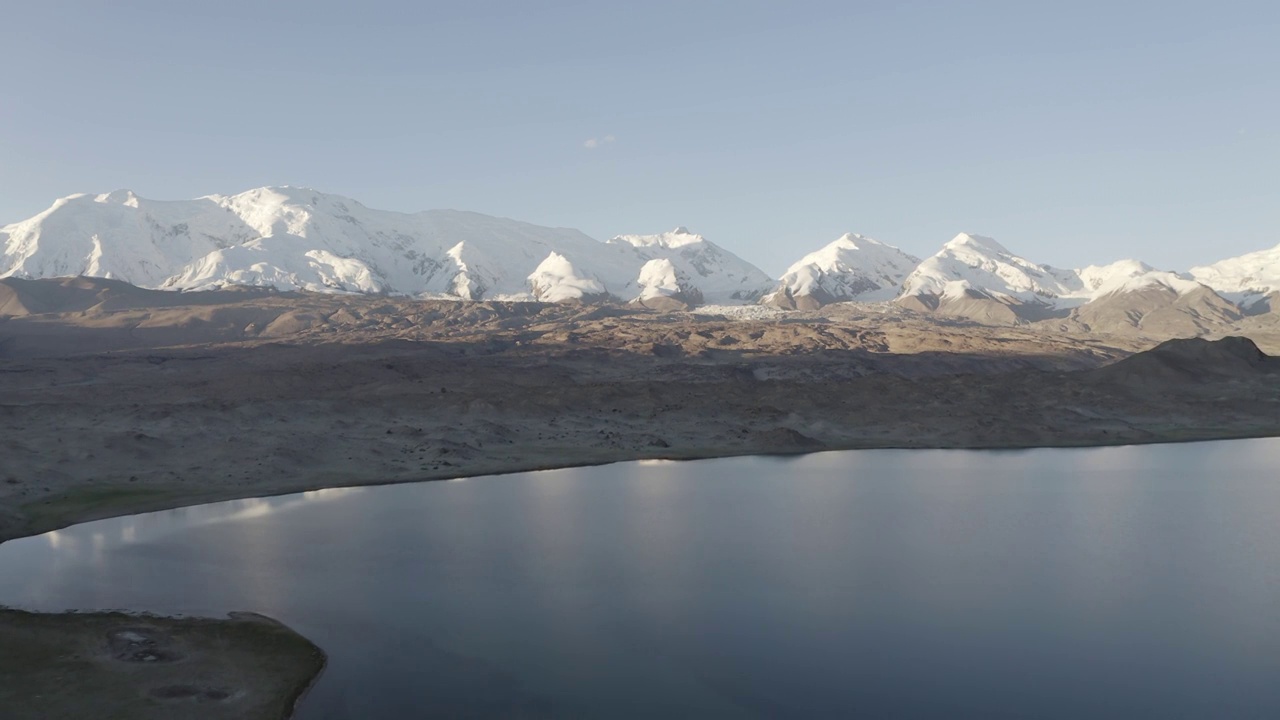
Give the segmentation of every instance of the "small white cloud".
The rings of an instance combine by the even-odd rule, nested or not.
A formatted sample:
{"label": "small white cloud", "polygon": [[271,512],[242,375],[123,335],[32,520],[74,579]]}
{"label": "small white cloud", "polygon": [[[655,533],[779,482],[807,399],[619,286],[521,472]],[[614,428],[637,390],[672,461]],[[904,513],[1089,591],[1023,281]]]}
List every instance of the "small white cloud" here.
{"label": "small white cloud", "polygon": [[617,138],[613,135],[606,135],[601,138],[590,138],[583,143],[583,147],[589,150],[595,150],[605,145],[614,143]]}

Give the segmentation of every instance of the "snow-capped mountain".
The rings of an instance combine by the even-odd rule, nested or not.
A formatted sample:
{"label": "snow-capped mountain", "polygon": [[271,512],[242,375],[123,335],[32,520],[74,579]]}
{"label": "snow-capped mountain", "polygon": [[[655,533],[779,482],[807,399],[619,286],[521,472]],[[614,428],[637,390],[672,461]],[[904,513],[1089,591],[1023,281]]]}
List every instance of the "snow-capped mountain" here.
{"label": "snow-capped mountain", "polygon": [[701,304],[703,300],[702,294],[689,279],[686,273],[677,268],[669,258],[657,258],[647,262],[642,269],[638,281],[641,291],[633,303],[660,310],[673,310],[686,309]]}
{"label": "snow-capped mountain", "polygon": [[1280,245],[1270,249],[1259,251],[1220,261],[1211,265],[1191,268],[1190,274],[1198,281],[1213,288],[1221,294],[1249,309],[1265,298],[1280,291]]}
{"label": "snow-capped mountain", "polygon": [[966,288],[980,291],[998,298],[1020,303],[1054,305],[1066,298],[1079,297],[1083,288],[1079,276],[1074,272],[1036,264],[1011,252],[992,238],[962,233],[944,245],[939,252],[920,263],[903,281],[902,296],[955,296]]}
{"label": "snow-capped mountain", "polygon": [[622,236],[603,244],[575,230],[545,227],[468,212],[437,210],[409,214],[370,209],[353,200],[304,188],[266,187],[231,196],[213,195],[189,201],[166,202],[143,199],[128,191],[67,197],[29,220],[0,228],[0,276],[31,278],[84,275],[122,280],[142,287],[189,290],[241,285],[267,286],[289,290],[452,296],[467,299],[567,299],[605,295],[627,300],[641,295],[640,271],[653,259],[668,258],[704,296],[717,302],[750,301],[769,283],[766,275],[733,254],[683,229],[657,236]]}
{"label": "snow-capped mountain", "polygon": [[874,302],[891,300],[898,295],[904,279],[921,261],[897,248],[857,234],[847,233],[818,251],[806,255],[788,268],[781,278],[777,289],[762,299],[763,303],[789,309],[812,309],[835,302],[858,301]]}
{"label": "snow-capped mountain", "polygon": [[668,259],[677,271],[686,277],[691,286],[697,288],[709,303],[722,304],[755,301],[773,284],[771,278],[753,265],[682,227],[678,227],[672,231],[656,235],[619,235],[607,241],[608,246],[624,248],[647,261],[657,259]]}
{"label": "snow-capped mountain", "polygon": [[552,251],[527,278],[533,295],[537,300],[545,302],[561,302],[579,300],[589,300],[606,295],[604,284],[593,277],[583,276],[565,256]]}
{"label": "snow-capped mountain", "polygon": [[776,291],[762,298],[762,302],[784,308],[813,309],[832,302],[893,300],[910,309],[965,317],[986,322],[1013,323],[1065,316],[1073,309],[1103,297],[1156,288],[1180,296],[1197,291],[1204,286],[1184,275],[1157,270],[1137,260],[1124,260],[1101,266],[1093,265],[1078,269],[1061,269],[1027,260],[990,238],[963,232],[945,244],[935,255],[921,261],[893,247],[852,233],[801,259],[785,272]]}
{"label": "snow-capped mountain", "polygon": [[1159,328],[1187,330],[1233,322],[1241,316],[1280,312],[1280,246],[1179,273],[1160,271],[1134,259],[1068,270],[1031,262],[990,238],[961,233],[923,262],[892,246],[851,233],[799,259],[776,283],[753,265],[684,228],[655,235],[620,235],[602,243],[576,231],[451,210],[404,213],[375,210],[349,199],[304,188],[267,187],[229,196],[213,195],[187,201],[152,201],[128,191],[66,197],[31,219],[0,228],[0,277],[37,278],[82,275],[119,280],[146,288],[193,290],[243,285],[307,291],[378,293],[482,299],[585,301],[610,298],[667,310],[707,303],[726,304],[760,301],[783,308],[813,309],[832,302],[894,300],[904,307],[987,322],[1016,323],[1050,320],[1092,329]]}
{"label": "snow-capped mountain", "polygon": [[[905,280],[897,302],[912,309],[961,316],[985,322],[1014,323],[1069,316],[1078,309],[1104,301],[1111,312],[1122,314],[1125,307],[1132,305],[1132,316],[1139,319],[1150,312],[1150,304],[1201,295],[1210,288],[1182,274],[1157,270],[1137,260],[1122,260],[1106,265],[1067,270],[1033,262],[1015,254],[991,238],[961,233],[933,256],[922,262]],[[1189,311],[1197,303],[1183,303]]]}
{"label": "snow-capped mountain", "polygon": [[1074,271],[1083,285],[1082,297],[1088,301],[1093,301],[1106,296],[1155,289],[1172,292],[1176,295],[1186,295],[1206,288],[1203,284],[1178,273],[1154,269],[1145,263],[1135,260],[1123,260],[1104,266],[1090,266]]}

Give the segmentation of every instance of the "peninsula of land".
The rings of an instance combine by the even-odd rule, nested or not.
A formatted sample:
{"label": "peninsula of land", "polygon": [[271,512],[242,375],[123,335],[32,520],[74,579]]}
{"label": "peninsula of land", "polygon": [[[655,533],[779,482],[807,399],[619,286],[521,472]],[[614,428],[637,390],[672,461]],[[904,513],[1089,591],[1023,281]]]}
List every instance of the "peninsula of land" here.
{"label": "peninsula of land", "polygon": [[117,613],[38,614],[0,608],[0,705],[7,720],[47,720],[51,718],[128,718],[132,720],[276,720],[287,717],[325,665],[325,654],[307,640],[275,621],[252,614],[237,614],[225,619],[165,618]]}

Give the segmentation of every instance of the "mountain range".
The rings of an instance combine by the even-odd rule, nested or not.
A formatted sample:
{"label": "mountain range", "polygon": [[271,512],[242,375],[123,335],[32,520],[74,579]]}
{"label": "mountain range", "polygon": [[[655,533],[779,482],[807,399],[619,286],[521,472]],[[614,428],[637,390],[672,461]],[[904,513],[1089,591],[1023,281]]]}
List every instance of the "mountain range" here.
{"label": "mountain range", "polygon": [[663,293],[655,271],[699,289],[701,302],[752,302],[771,286],[771,279],[756,267],[683,228],[658,235],[623,235],[601,243],[573,229],[550,228],[468,212],[437,210],[409,214],[370,209],[351,199],[300,188],[270,186],[227,197],[216,195],[176,202],[146,200],[129,191],[65,197],[31,219],[0,228],[0,277],[35,278],[84,275],[121,280],[141,287],[181,290],[204,290],[235,285],[268,286],[281,290],[369,293],[484,299],[567,301],[611,297],[626,302]]}
{"label": "mountain range", "polygon": [[1083,329],[1143,328],[1154,323],[1196,328],[1280,310],[1280,246],[1178,273],[1159,270],[1133,259],[1069,270],[1033,263],[988,237],[961,233],[923,260],[871,238],[849,233],[797,260],[777,281],[727,250],[682,227],[658,235],[620,235],[602,243],[572,229],[546,227],[468,212],[442,210],[408,213],[373,210],[353,200],[304,188],[265,187],[230,196],[212,195],[188,201],[153,201],[127,191],[65,197],[29,220],[0,227],[0,277],[35,278],[82,275],[115,279],[148,288],[195,291],[243,285],[292,290],[508,300],[572,301],[613,300],[669,310],[708,304],[762,303],[785,309],[811,310],[837,302],[893,302],[912,310],[998,324],[1061,323]]}

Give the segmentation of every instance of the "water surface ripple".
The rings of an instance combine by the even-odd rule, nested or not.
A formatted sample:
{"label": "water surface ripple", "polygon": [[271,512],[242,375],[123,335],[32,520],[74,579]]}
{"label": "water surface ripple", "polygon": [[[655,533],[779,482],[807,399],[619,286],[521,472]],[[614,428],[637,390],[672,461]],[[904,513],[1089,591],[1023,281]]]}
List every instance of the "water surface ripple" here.
{"label": "water surface ripple", "polygon": [[1278,717],[1280,709],[1280,440],[1249,440],[1178,445],[1031,451],[856,451],[791,458],[739,458],[681,463],[648,462],[230,502],[90,523],[0,546],[0,603],[41,610],[121,608],[203,616],[248,609],[279,618],[327,649],[332,663],[299,715],[305,720],[390,717],[802,717]]}

